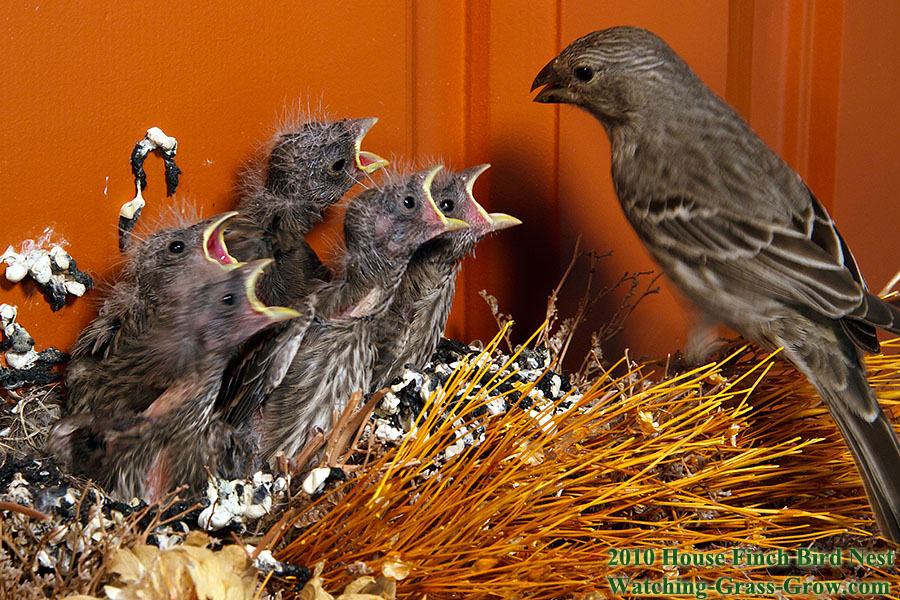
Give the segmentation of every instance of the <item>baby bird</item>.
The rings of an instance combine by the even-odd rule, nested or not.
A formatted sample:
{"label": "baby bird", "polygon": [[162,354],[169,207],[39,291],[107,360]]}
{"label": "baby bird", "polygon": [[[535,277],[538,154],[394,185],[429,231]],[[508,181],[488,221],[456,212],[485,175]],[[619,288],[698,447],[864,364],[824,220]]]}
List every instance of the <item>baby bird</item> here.
{"label": "baby bird", "polygon": [[278,135],[270,154],[264,175],[251,170],[246,176],[245,190],[238,209],[240,216],[229,224],[225,239],[234,256],[243,261],[266,257],[276,259],[272,268],[261,280],[259,294],[265,302],[285,305],[302,296],[312,280],[328,279],[330,275],[304,238],[322,218],[324,210],[341,199],[347,191],[366,176],[388,164],[386,160],[374,154],[360,150],[362,140],[378,119],[366,118],[307,122],[294,131]]}
{"label": "baby bird", "polygon": [[265,374],[254,379],[266,384],[255,389],[255,403],[252,394],[244,397],[243,419],[261,402],[261,410],[250,420],[262,459],[270,461],[279,450],[292,457],[302,449],[315,429],[325,429],[330,426],[333,412],[342,410],[355,390],[369,390],[376,354],[378,332],[409,259],[419,246],[436,236],[467,227],[465,222],[445,217],[438,209],[431,195],[431,184],[441,167],[437,166],[391,181],[376,189],[366,190],[349,203],[344,225],[346,253],[335,279],[321,288],[316,295],[316,317],[300,342],[296,333],[291,341],[287,331],[270,352],[259,354],[255,370]]}
{"label": "baby bird", "polygon": [[68,412],[73,413],[91,410],[97,387],[92,380],[101,364],[117,356],[116,361],[129,360],[119,355],[121,348],[143,333],[155,319],[159,307],[169,300],[180,278],[212,261],[224,265],[237,263],[224,245],[224,229],[227,222],[238,213],[229,212],[187,227],[164,229],[154,233],[141,243],[131,245],[127,264],[118,282],[112,287],[97,317],[78,337],[71,351],[65,378],[68,394]]}
{"label": "baby bird", "polygon": [[153,326],[141,335],[127,339],[122,355],[133,359],[114,361],[92,382],[107,399],[96,411],[64,417],[53,429],[47,447],[73,470],[90,477],[126,501],[137,496],[153,502],[183,482],[194,492],[200,491],[206,480],[206,467],[217,473],[229,434],[212,412],[230,354],[251,335],[270,325],[300,315],[291,309],[265,306],[254,296],[256,281],[271,259],[227,267],[209,264],[177,279]]}
{"label": "baby bird", "polygon": [[395,295],[388,315],[384,318],[378,342],[378,358],[373,377],[373,390],[385,386],[400,373],[406,364],[422,365],[430,359],[445,329],[455,293],[455,282],[463,259],[487,234],[521,224],[517,218],[501,213],[488,213],[474,200],[473,189],[476,180],[490,165],[484,164],[469,168],[457,173],[443,171],[436,177],[432,190],[437,205],[446,217],[466,221],[470,227],[440,236],[421,246],[413,255]]}

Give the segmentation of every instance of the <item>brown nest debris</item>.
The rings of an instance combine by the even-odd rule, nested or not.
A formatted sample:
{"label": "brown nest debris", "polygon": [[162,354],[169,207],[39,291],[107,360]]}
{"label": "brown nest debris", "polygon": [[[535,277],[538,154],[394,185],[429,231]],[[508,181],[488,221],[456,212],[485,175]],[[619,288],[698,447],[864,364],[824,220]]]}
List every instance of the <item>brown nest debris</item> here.
{"label": "brown nest debris", "polygon": [[[78,593],[99,598],[283,598],[365,600],[393,598],[623,598],[635,595],[697,595],[697,585],[730,581],[729,598],[797,596],[805,582],[809,593],[827,598],[856,593],[850,585],[886,583],[888,598],[898,583],[890,547],[879,537],[852,460],[824,406],[804,378],[774,357],[735,342],[710,363],[694,367],[640,364],[625,357],[607,365],[596,343],[577,374],[567,376],[559,366],[575,328],[591,306],[585,300],[572,320],[556,320],[555,291],[547,322],[524,346],[502,350],[511,322],[484,349],[445,339],[428,365],[408,368],[392,385],[369,396],[355,395],[329,434],[316,437],[298,457],[285,457],[278,474],[248,474],[247,480],[211,481],[206,498],[184,501],[174,494],[157,505],[115,502],[88,483],[58,473],[51,460],[40,458],[41,440],[58,412],[57,387],[32,387],[0,410],[6,455],[0,476],[0,597],[63,597]],[[899,339],[884,343],[887,354],[868,358],[869,378],[887,412],[900,414]],[[621,280],[628,301],[634,303],[654,290],[639,274]],[[798,566],[798,552],[812,549],[844,560]],[[748,557],[778,556],[779,551],[790,558],[786,564],[750,564]],[[296,465],[316,464],[316,469],[296,472]]]}

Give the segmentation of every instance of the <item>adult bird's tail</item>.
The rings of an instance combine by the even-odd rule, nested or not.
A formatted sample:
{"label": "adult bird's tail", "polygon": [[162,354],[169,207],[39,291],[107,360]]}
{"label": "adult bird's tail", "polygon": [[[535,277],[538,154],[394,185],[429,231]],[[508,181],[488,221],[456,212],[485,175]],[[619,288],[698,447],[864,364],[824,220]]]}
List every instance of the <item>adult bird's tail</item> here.
{"label": "adult bird's tail", "polygon": [[[883,536],[900,544],[900,443],[892,426],[884,412],[879,408],[871,421],[847,409],[846,400],[827,396],[832,393],[821,389],[820,391],[853,456],[860,474],[871,506]],[[861,377],[861,384],[847,390],[845,394],[873,394]]]}
{"label": "adult bird's tail", "polygon": [[830,356],[824,364],[819,363],[826,369],[805,369],[800,366],[825,402],[851,452],[864,485],[869,502],[883,536],[896,543],[900,543],[900,442],[892,425],[878,403],[866,379],[864,368],[854,350],[845,346],[843,354]]}

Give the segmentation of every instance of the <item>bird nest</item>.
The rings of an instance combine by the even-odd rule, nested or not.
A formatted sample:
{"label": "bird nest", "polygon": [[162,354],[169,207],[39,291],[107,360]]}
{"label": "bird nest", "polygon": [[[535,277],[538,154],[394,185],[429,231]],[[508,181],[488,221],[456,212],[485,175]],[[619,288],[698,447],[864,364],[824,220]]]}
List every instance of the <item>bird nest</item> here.
{"label": "bird nest", "polygon": [[[305,451],[311,457],[324,444],[320,469],[292,477],[286,460],[286,491],[268,504],[266,515],[210,532],[199,532],[198,513],[210,507],[169,497],[156,506],[117,504],[88,483],[61,475],[39,455],[40,439],[58,409],[53,386],[34,389],[3,407],[1,428],[9,428],[6,440],[19,440],[0,471],[2,520],[0,524],[0,596],[20,598],[79,595],[114,598],[194,597],[229,598],[367,598],[623,598],[635,595],[714,595],[714,582],[731,582],[731,598],[808,594],[837,597],[869,585],[898,580],[893,561],[877,563],[889,547],[879,538],[852,459],[822,403],[807,382],[788,366],[741,343],[732,343],[710,363],[695,367],[642,364],[624,357],[612,364],[588,360],[579,377],[561,374],[558,361],[567,344],[545,327],[516,349],[500,350],[509,324],[483,350],[446,342],[423,371],[411,369],[389,389],[351,403],[329,434]],[[868,358],[869,378],[887,412],[896,417],[900,409],[900,340],[891,340],[884,355]],[[813,547],[826,554],[841,550],[843,561],[815,566],[752,564],[751,557],[791,556]],[[849,548],[870,559],[852,561]]]}

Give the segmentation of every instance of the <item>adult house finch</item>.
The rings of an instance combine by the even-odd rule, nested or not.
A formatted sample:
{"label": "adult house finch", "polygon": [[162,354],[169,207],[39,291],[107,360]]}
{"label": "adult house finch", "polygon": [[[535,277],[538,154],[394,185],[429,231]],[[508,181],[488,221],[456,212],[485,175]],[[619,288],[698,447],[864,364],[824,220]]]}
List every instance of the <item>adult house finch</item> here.
{"label": "adult house finch", "polygon": [[255,371],[265,373],[251,380],[266,383],[242,398],[244,419],[261,404],[259,414],[254,416],[252,428],[260,446],[260,457],[268,461],[280,450],[293,457],[304,447],[315,428],[326,429],[331,425],[333,411],[343,409],[353,392],[369,390],[375,360],[378,332],[410,257],[421,244],[441,234],[467,227],[467,223],[445,217],[437,208],[429,190],[440,166],[389,180],[379,187],[364,191],[349,203],[344,222],[345,254],[335,279],[318,292],[316,317],[300,343],[282,337],[270,352],[258,354]]}
{"label": "adult house finch", "polygon": [[766,145],[737,113],[707,88],[666,42],[646,30],[630,27],[618,27],[588,34],[569,45],[536,76],[531,90],[544,85],[534,101],[568,103],[581,107],[600,121],[611,140],[612,176],[618,198],[627,217],[648,250],[683,293],[711,317],[721,321],[768,350],[783,347],[782,355],[807,377],[824,400],[853,455],[883,536],[900,542],[900,442],[866,381],[860,350],[879,351],[876,327],[900,334],[900,311],[869,292],[848,247],[824,207],[819,203],[797,174]]}
{"label": "adult house finch", "polygon": [[223,236],[225,224],[238,213],[229,212],[186,227],[175,227],[163,229],[152,234],[139,244],[131,243],[126,266],[117,283],[111,288],[97,317],[79,336],[73,346],[65,377],[68,394],[68,412],[81,412],[90,410],[95,399],[104,397],[102,393],[98,396],[94,379],[98,365],[120,354],[120,348],[130,340],[142,334],[154,320],[159,307],[170,301],[180,278],[212,261],[224,265],[238,262],[228,253]]}
{"label": "adult house finch", "polygon": [[341,199],[347,191],[366,176],[386,165],[386,160],[374,154],[359,150],[363,138],[376,122],[376,118],[331,121],[309,121],[293,131],[282,133],[277,136],[264,169],[250,169],[245,174],[241,201],[238,207],[240,216],[229,223],[225,239],[233,255],[243,261],[267,257],[275,258],[275,264],[261,280],[259,294],[264,301],[277,304],[287,304],[304,295],[312,279],[327,279],[330,275],[304,238],[322,218],[324,210]]}
{"label": "adult house finch", "polygon": [[521,224],[518,219],[502,213],[488,213],[474,200],[473,189],[476,179],[491,165],[485,164],[468,168],[460,172],[442,171],[438,173],[432,186],[432,194],[438,207],[446,217],[459,219],[469,223],[469,228],[442,235],[425,243],[413,254],[394,297],[389,313],[385,316],[378,343],[378,357],[373,377],[373,388],[378,388],[388,384],[409,363],[420,366],[431,358],[445,329],[455,293],[455,282],[463,259],[487,234]]}
{"label": "adult house finch", "polygon": [[[188,484],[193,491],[200,491],[206,480],[206,467],[218,471],[229,433],[212,411],[230,353],[254,333],[272,324],[300,315],[289,308],[264,306],[253,294],[257,279],[271,259],[226,267],[210,263],[178,279],[170,300],[160,309],[159,318],[142,334],[124,341],[132,361],[117,361],[93,382],[110,399],[95,412],[72,415],[61,420],[52,430],[48,447],[69,467],[96,480],[100,485],[127,500],[137,495],[153,502],[182,482]],[[119,381],[143,377],[154,383],[146,385],[122,385]],[[176,367],[178,371],[154,377],[150,371]],[[123,387],[129,389],[121,399]]]}

